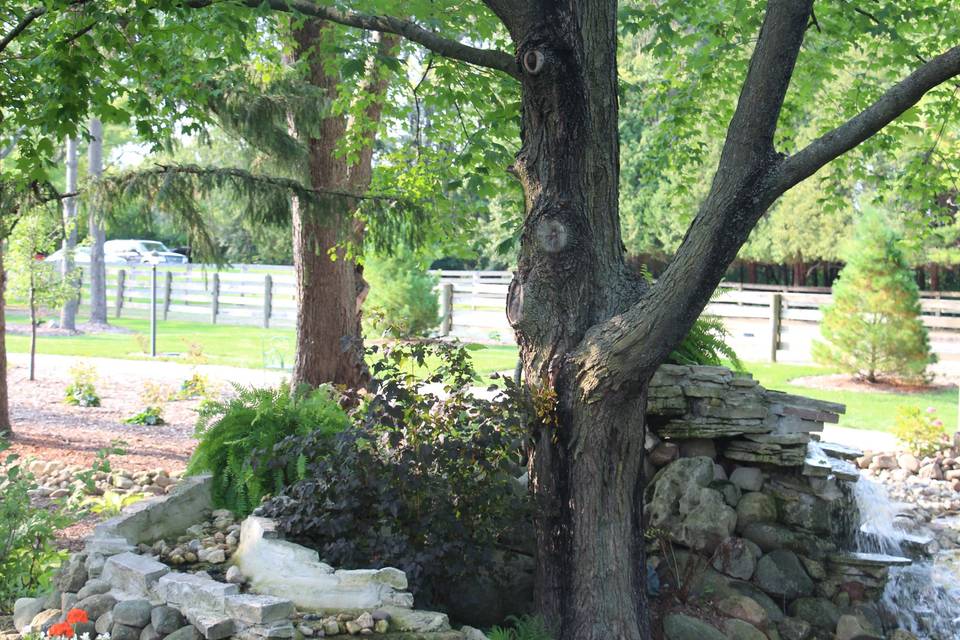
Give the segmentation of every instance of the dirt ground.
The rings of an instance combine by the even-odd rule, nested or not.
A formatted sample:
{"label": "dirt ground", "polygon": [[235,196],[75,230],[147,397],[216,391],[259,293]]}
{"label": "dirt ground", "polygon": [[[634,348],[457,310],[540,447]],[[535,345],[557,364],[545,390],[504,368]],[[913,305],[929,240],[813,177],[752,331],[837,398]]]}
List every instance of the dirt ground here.
{"label": "dirt ground", "polygon": [[881,392],[902,393],[906,394],[935,392],[949,390],[956,390],[957,384],[947,383],[947,376],[939,376],[936,382],[926,385],[897,384],[889,381],[880,381],[873,383],[844,374],[830,374],[832,375],[811,376],[792,379],[790,383],[799,386],[818,389],[841,390],[847,390],[861,392]]}
{"label": "dirt ground", "polygon": [[[203,365],[195,366],[179,363],[68,357],[39,355],[37,362],[37,381],[28,381],[27,360],[25,354],[11,354],[8,376],[11,417],[14,432],[11,449],[22,456],[85,465],[92,463],[98,451],[118,439],[125,441],[126,455],[112,459],[115,468],[131,471],[163,468],[171,472],[183,471],[195,444],[193,437],[198,399],[168,402],[163,406],[164,425],[148,426],[127,424],[122,421],[142,410],[147,405],[142,396],[146,386],[157,385],[173,392],[196,371],[207,377],[209,390],[219,393],[229,392],[231,382],[247,385],[275,385],[284,375],[276,372]],[[65,388],[71,381],[70,368],[80,362],[95,368],[97,380],[95,386],[101,400],[101,407],[89,408],[70,406],[63,401]]]}

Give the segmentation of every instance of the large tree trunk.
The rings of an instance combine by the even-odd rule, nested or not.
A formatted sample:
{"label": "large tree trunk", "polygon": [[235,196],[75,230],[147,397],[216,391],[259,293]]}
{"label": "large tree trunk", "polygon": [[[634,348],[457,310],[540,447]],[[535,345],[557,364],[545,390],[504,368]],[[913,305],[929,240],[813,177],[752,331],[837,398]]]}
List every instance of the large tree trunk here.
{"label": "large tree trunk", "polygon": [[508,301],[508,317],[517,334],[526,381],[539,407],[552,407],[535,430],[529,470],[537,508],[537,605],[561,640],[636,640],[647,637],[641,504],[645,393],[646,379],[597,404],[584,401],[581,378],[566,355],[574,351],[590,327],[623,311],[640,297],[644,283],[626,268],[618,218],[618,157],[616,51],[616,2],[590,2],[546,12],[525,36],[517,54],[523,68],[523,143],[514,168],[525,189],[526,211],[519,264]]}
{"label": "large tree trunk", "polygon": [[[74,254],[78,236],[77,227],[77,210],[78,200],[76,196],[64,198],[63,207],[63,218],[64,236],[62,246],[63,254],[60,264],[62,277],[71,283],[76,284]],[[66,193],[76,193],[78,185],[78,153],[76,137],[69,137],[66,142]],[[78,295],[69,295],[62,305],[60,317],[60,327],[69,331],[76,331],[76,316],[79,305]]]}
{"label": "large tree trunk", "polygon": [[[88,223],[89,235],[91,240],[89,269],[90,273],[90,315],[89,320],[91,324],[104,325],[108,324],[104,247],[105,235],[102,217],[99,212],[90,207]],[[90,122],[90,133],[91,137],[88,156],[89,161],[88,174],[96,181],[102,177],[103,169],[103,131],[101,121],[97,118],[92,118]]]}
{"label": "large tree trunk", "polygon": [[[294,383],[315,386],[327,382],[356,388],[366,385],[370,377],[365,363],[361,322],[361,307],[367,291],[361,266],[344,251],[346,242],[362,248],[363,228],[354,218],[359,201],[353,198],[329,197],[325,211],[310,210],[295,200],[293,208],[293,226],[294,257],[298,301],[296,350],[293,375]],[[365,107],[365,118],[375,126],[368,128],[357,162],[351,166],[336,149],[347,128],[347,117],[333,113],[324,119],[316,138],[309,139],[309,177],[312,188],[322,191],[362,194],[369,188],[372,168],[372,152],[376,126],[381,116],[387,80],[379,74],[375,64],[370,66],[365,91],[377,97]],[[336,96],[339,77],[328,72],[317,53],[317,45],[335,37],[333,26],[314,19],[294,31],[297,60],[309,54],[310,82],[332,99]],[[393,36],[384,36],[380,44],[381,53],[392,51],[399,39]]]}
{"label": "large tree trunk", "polygon": [[0,436],[9,435],[12,431],[9,413],[9,400],[7,380],[7,362],[5,340],[6,335],[5,310],[6,273],[3,262],[3,245],[0,241]]}

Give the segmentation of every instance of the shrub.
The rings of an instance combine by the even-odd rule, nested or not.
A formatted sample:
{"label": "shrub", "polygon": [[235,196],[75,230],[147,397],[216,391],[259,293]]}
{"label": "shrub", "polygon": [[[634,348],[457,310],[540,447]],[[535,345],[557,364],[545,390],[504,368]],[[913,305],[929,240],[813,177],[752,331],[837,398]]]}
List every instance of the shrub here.
{"label": "shrub", "polygon": [[175,399],[183,400],[206,396],[208,392],[208,388],[209,382],[206,376],[194,372],[191,377],[186,379],[181,383],[180,388],[174,396]]}
{"label": "shrub", "polygon": [[937,360],[930,350],[927,331],[921,321],[918,289],[901,246],[901,241],[895,230],[875,212],[865,216],[857,226],[854,241],[846,250],[847,263],[833,287],[833,303],[824,309],[821,331],[824,342],[814,342],[813,355],[815,360],[874,382],[883,376],[919,381],[926,380],[926,367]]}
{"label": "shrub", "polygon": [[[503,401],[475,399],[468,389],[477,378],[465,349],[442,344],[419,343],[387,350],[373,365],[374,388],[352,412],[354,427],[335,438],[331,449],[314,434],[287,439],[274,450],[278,459],[288,464],[300,461],[305,476],[259,510],[276,519],[286,535],[318,550],[325,560],[337,566],[379,568],[392,565],[405,571],[418,598],[441,606],[448,589],[460,579],[489,575],[496,580],[496,559],[504,550],[497,545],[506,539],[529,542],[529,503],[525,492],[513,478],[521,472],[518,463],[530,409],[508,380]],[[417,380],[411,371],[440,356],[441,364],[426,380]],[[446,396],[441,399],[426,391],[425,384],[444,382]]]}
{"label": "shrub", "polygon": [[[33,595],[48,585],[50,577],[65,555],[54,547],[56,531],[71,524],[73,520],[72,512],[63,509],[49,510],[32,506],[28,492],[36,487],[34,479],[20,463],[18,456],[10,454],[0,462],[0,491],[3,497],[0,501],[0,611],[9,611],[17,598]],[[9,446],[0,440],[0,454]]]}
{"label": "shrub", "polygon": [[512,626],[506,628],[498,626],[491,629],[489,635],[490,640],[554,640],[542,616],[510,616],[507,621]]}
{"label": "shrub", "polygon": [[370,284],[370,292],[364,304],[365,327],[376,334],[398,338],[424,336],[439,323],[438,298],[435,289],[439,278],[428,273],[410,251],[404,251],[391,256],[369,256],[365,262],[364,276]]}
{"label": "shrub", "polygon": [[925,412],[915,406],[900,406],[895,421],[894,433],[897,438],[906,445],[911,452],[921,457],[933,455],[949,444],[949,439],[945,432],[943,422],[937,418],[934,407],[929,407]]}
{"label": "shrub", "polygon": [[171,398],[174,394],[169,386],[146,380],[141,391],[140,398],[144,405],[151,407],[161,407],[167,400]]}
{"label": "shrub", "polygon": [[200,410],[196,432],[199,442],[188,467],[188,474],[211,472],[214,477],[214,500],[218,506],[227,508],[240,515],[248,515],[268,492],[279,493],[289,483],[299,477],[298,470],[303,468],[303,461],[276,462],[273,458],[273,447],[285,438],[315,433],[315,445],[324,449],[331,436],[347,428],[349,421],[330,388],[322,387],[314,390],[304,387],[292,392],[288,383],[283,383],[277,389],[235,387],[237,395],[229,400],[204,403]]}
{"label": "shrub", "polygon": [[65,400],[67,404],[84,407],[97,407],[101,406],[101,400],[95,389],[96,373],[92,366],[83,364],[76,364],[69,369],[72,380],[65,390]]}
{"label": "shrub", "polygon": [[138,413],[124,420],[125,423],[146,426],[153,426],[165,424],[161,407],[152,405],[147,407]]}

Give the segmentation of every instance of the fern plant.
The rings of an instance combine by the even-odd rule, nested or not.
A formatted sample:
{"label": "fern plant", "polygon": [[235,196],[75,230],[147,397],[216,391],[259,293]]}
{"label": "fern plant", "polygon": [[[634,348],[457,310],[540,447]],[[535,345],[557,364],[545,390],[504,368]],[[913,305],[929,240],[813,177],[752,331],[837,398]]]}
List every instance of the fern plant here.
{"label": "fern plant", "polygon": [[199,443],[188,466],[188,474],[213,473],[214,502],[220,507],[226,508],[241,516],[248,515],[268,493],[280,493],[288,483],[301,478],[303,467],[302,460],[279,466],[273,459],[273,447],[288,436],[302,436],[318,430],[331,436],[349,427],[349,420],[329,387],[314,389],[303,387],[293,391],[286,381],[276,388],[246,388],[234,384],[236,395],[228,400],[205,403],[200,409],[196,432]]}
{"label": "fern plant", "polygon": [[513,628],[496,626],[490,630],[489,635],[490,640],[553,640],[553,637],[549,631],[543,617],[526,615],[521,617],[509,616],[506,621],[511,624]]}

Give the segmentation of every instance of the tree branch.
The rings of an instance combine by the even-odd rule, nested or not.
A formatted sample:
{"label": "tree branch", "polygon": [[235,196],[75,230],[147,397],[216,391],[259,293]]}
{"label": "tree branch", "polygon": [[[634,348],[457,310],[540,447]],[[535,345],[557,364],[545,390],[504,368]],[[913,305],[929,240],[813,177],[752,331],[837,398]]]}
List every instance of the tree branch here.
{"label": "tree branch", "polygon": [[710,191],[667,270],[642,299],[626,311],[591,329],[574,355],[585,400],[592,401],[604,393],[649,377],[681,341],[702,311],[725,272],[765,209],[773,202],[767,188],[768,177],[778,164],[773,142],[779,116],[813,7],[813,0],[768,0],[765,16],[734,115],[731,119],[718,168]]}
{"label": "tree branch", "polygon": [[865,141],[919,102],[924,95],[936,87],[960,75],[960,46],[957,46],[925,63],[888,90],[871,106],[845,123],[812,142],[806,147],[784,161],[779,169],[774,187],[781,193],[809,177],[829,162]]}
{"label": "tree branch", "polygon": [[[320,6],[309,0],[265,0],[265,4],[275,11],[299,13],[347,26],[372,31],[395,34],[448,58],[462,61],[473,65],[498,70],[519,80],[520,74],[514,57],[506,52],[470,46],[446,37],[410,21],[388,16],[364,14],[353,10],[343,10],[332,7]],[[200,8],[212,5],[217,0],[186,0],[185,7]],[[264,0],[239,0],[246,6],[257,8],[264,4]]]}
{"label": "tree branch", "polygon": [[27,12],[11,30],[0,39],[0,52],[4,51],[10,43],[24,31],[35,20],[46,13],[46,7],[35,7]]}

